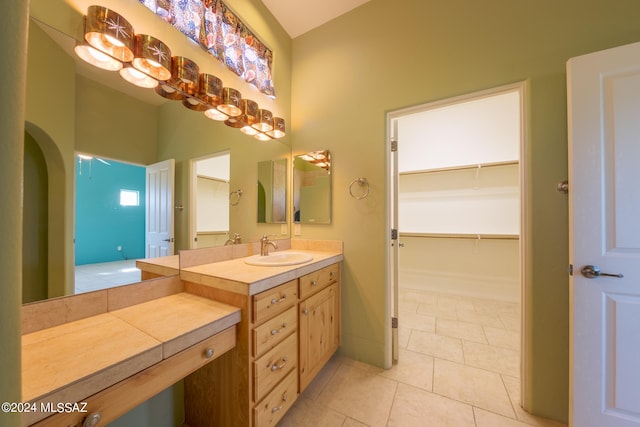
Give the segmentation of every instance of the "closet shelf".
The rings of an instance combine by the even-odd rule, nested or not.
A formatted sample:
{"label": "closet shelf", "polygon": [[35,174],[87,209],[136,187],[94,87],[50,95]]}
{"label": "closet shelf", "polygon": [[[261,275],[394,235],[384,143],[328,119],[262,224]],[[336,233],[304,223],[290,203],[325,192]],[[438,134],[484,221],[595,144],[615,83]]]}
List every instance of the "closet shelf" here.
{"label": "closet shelf", "polygon": [[406,175],[423,174],[441,172],[449,171],[468,170],[487,168],[493,167],[513,165],[518,165],[520,161],[514,160],[516,161],[511,161],[495,162],[475,164],[471,165],[455,166],[411,171],[399,172],[399,175]]}
{"label": "closet shelf", "polygon": [[486,234],[478,233],[480,234],[464,233],[434,233],[412,232],[400,232],[400,237],[408,237],[431,238],[451,238],[460,239],[483,240],[519,240],[519,234]]}

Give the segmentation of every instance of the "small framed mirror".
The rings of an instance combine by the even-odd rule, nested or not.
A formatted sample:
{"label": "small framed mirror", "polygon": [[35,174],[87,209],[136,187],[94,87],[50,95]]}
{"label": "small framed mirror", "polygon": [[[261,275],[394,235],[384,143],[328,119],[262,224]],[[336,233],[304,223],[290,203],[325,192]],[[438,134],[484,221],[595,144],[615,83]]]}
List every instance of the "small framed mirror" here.
{"label": "small framed mirror", "polygon": [[332,196],[331,173],[331,153],[327,150],[306,153],[295,157],[293,165],[293,194],[294,222],[310,224],[331,224],[331,204]]}
{"label": "small framed mirror", "polygon": [[286,223],[286,190],[287,158],[276,160],[270,160],[258,162],[257,219],[257,223]]}

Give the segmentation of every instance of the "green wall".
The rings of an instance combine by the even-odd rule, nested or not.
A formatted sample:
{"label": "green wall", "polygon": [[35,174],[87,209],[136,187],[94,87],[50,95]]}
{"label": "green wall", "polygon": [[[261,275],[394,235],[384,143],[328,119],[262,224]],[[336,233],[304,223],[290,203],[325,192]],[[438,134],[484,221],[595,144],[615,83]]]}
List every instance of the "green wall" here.
{"label": "green wall", "polygon": [[[570,57],[640,40],[640,3],[634,0],[536,1],[489,0],[481,2],[465,0],[373,0],[351,12],[293,40],[292,120],[294,154],[310,150],[331,149],[334,161],[334,220],[331,226],[302,226],[303,238],[343,238],[345,251],[343,294],[343,353],[382,366],[384,350],[385,266],[386,112],[520,81],[527,81],[527,150],[523,155],[525,171],[526,227],[525,333],[524,406],[537,414],[561,420],[568,418],[569,326],[567,197],[554,191],[556,183],[567,178],[566,62]],[[355,201],[346,190],[350,182],[361,175],[372,184],[369,198]]]}

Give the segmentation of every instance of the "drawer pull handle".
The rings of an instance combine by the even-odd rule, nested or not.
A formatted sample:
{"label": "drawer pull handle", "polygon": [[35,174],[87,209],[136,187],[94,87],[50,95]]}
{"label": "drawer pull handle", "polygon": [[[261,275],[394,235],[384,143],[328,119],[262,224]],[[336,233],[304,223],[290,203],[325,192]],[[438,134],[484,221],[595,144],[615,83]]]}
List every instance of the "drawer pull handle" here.
{"label": "drawer pull handle", "polygon": [[209,359],[210,358],[214,355],[214,349],[212,348],[207,348],[204,353],[205,358]]}
{"label": "drawer pull handle", "polygon": [[271,330],[271,334],[272,336],[282,332],[286,327],[288,325],[285,323],[283,323],[281,328],[277,329],[275,329]]}
{"label": "drawer pull handle", "polygon": [[311,282],[311,286],[316,286],[318,285],[318,281],[316,280],[312,280]]}
{"label": "drawer pull handle", "polygon": [[282,364],[278,365],[275,363],[271,365],[271,371],[273,372],[283,369],[286,365],[287,361],[287,357],[285,356],[280,360],[282,360]]}
{"label": "drawer pull handle", "polygon": [[287,297],[285,293],[280,299],[273,298],[271,301],[271,304],[275,304],[280,303],[286,300]]}
{"label": "drawer pull handle", "polygon": [[84,421],[82,425],[84,427],[94,427],[98,426],[102,419],[102,413],[100,412],[94,412],[89,415]]}
{"label": "drawer pull handle", "polygon": [[282,397],[282,400],[283,404],[279,406],[275,407],[272,408],[271,412],[272,414],[279,411],[280,410],[282,410],[284,406],[284,404],[287,400],[287,393],[285,392]]}

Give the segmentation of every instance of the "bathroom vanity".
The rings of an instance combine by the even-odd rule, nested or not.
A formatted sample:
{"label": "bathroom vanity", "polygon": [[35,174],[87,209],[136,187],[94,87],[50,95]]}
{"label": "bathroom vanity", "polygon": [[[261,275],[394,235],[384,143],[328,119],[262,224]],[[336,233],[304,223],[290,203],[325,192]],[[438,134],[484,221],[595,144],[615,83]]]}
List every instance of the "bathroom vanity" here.
{"label": "bathroom vanity", "polygon": [[[260,244],[246,244],[180,252],[180,276],[163,277],[135,284],[24,305],[22,332],[22,402],[28,402],[30,411],[23,410],[23,425],[52,426],[104,426],[179,380],[184,379],[185,424],[191,427],[208,426],[275,426],[338,348],[340,341],[340,284],[342,241],[278,240],[278,250],[267,256],[260,256]],[[170,259],[147,262],[150,269],[165,268]],[[68,412],[60,404],[80,405]]]}
{"label": "bathroom vanity", "polygon": [[211,362],[234,347],[236,342],[236,325],[240,320],[240,310],[235,307],[185,292],[182,282],[175,276],[141,283],[50,300],[23,306],[22,365],[22,403],[14,409],[22,413],[23,425],[54,426],[101,426],[117,418],[194,371]]}
{"label": "bathroom vanity", "polygon": [[243,257],[181,269],[181,277],[188,292],[241,308],[241,320],[237,327],[237,343],[235,348],[185,379],[185,423],[192,427],[209,426],[214,419],[217,426],[275,426],[337,349],[340,342],[340,276],[342,256],[342,241],[310,241],[293,239],[289,249],[275,254],[311,255],[312,260],[300,264],[264,266],[247,264],[249,258]]}

